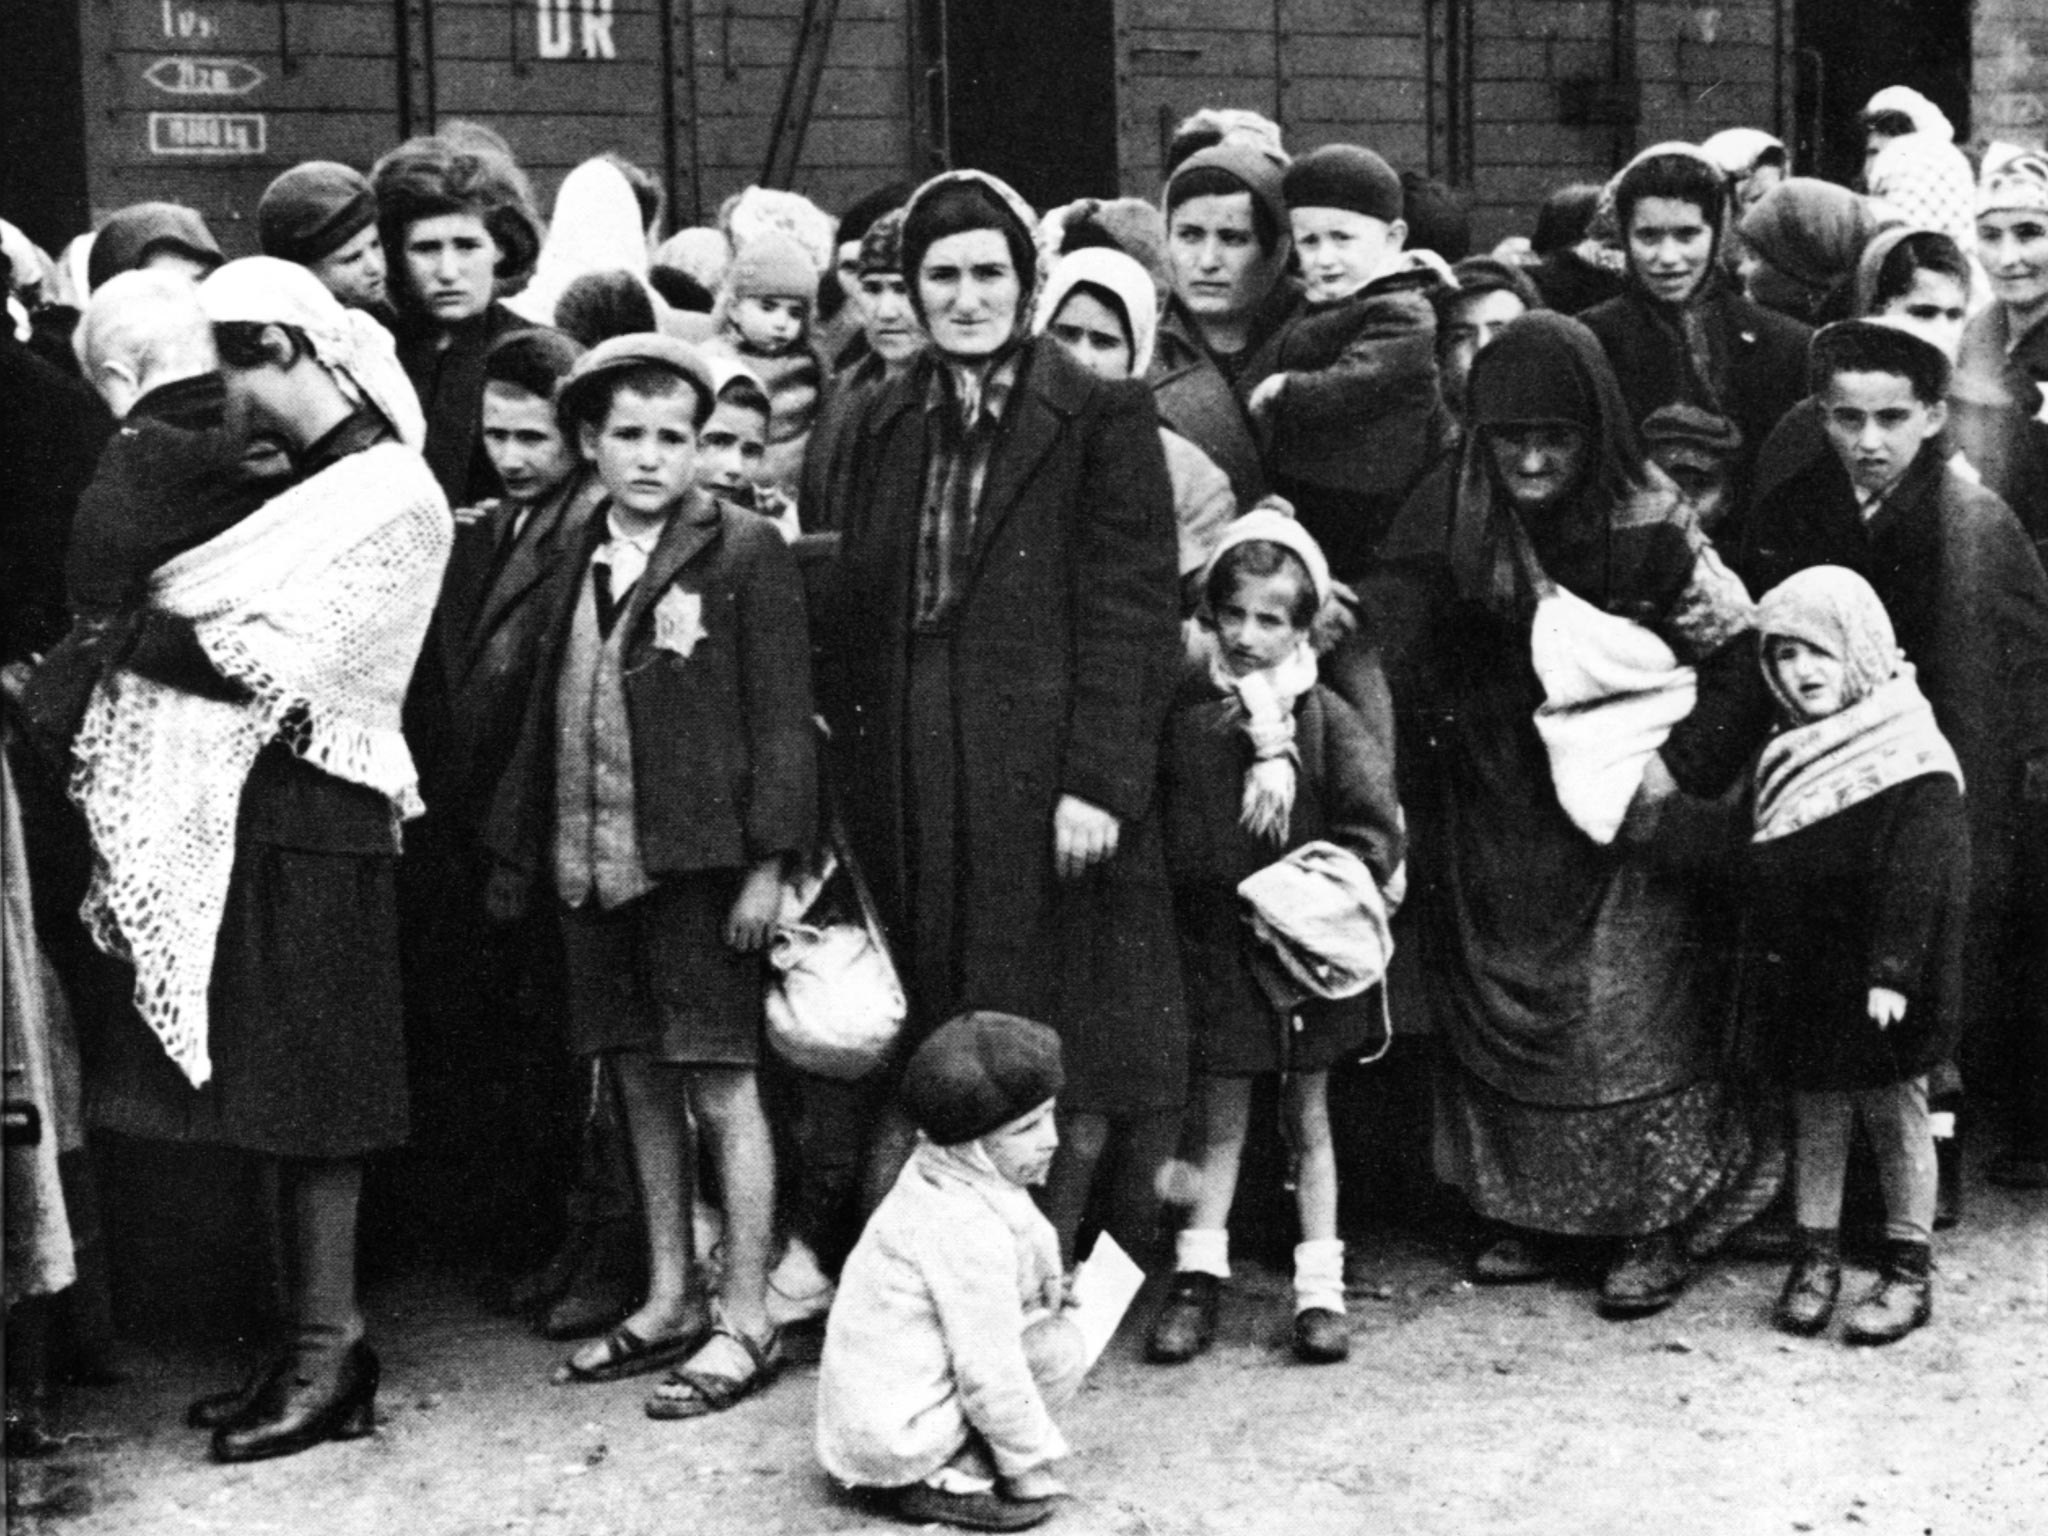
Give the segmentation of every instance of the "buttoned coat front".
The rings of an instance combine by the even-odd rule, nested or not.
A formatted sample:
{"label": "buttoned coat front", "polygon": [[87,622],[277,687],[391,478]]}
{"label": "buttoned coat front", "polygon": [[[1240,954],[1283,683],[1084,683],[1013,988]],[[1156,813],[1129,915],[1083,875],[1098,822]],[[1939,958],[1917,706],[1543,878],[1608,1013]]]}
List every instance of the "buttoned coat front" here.
{"label": "buttoned coat front", "polygon": [[[814,839],[817,784],[807,622],[795,559],[777,528],[758,515],[692,491],[664,530],[618,621],[626,630],[623,664],[640,858],[653,879],[705,870],[742,868],[773,855],[806,852]],[[577,547],[548,580],[546,634],[519,746],[495,796],[485,840],[496,859],[531,876],[546,870],[553,832],[556,743],[556,683],[576,605],[595,553],[608,537],[606,507],[593,510]],[[688,643],[659,623],[661,607],[674,593],[693,600],[701,623]]]}
{"label": "buttoned coat front", "polygon": [[[909,879],[921,819],[951,812],[958,996],[913,998],[925,1028],[956,1007],[994,1008],[1040,1019],[1060,1030],[1066,1051],[1069,1108],[1109,1113],[1177,1107],[1185,1090],[1185,1030],[1155,791],[1159,746],[1179,660],[1175,514],[1154,407],[1143,384],[1096,380],[1045,337],[1027,344],[976,517],[970,568],[949,628],[955,806],[914,807],[907,760],[914,749],[909,701],[915,573],[929,446],[926,401],[937,359],[928,356],[870,400],[849,455],[841,556],[830,579],[821,639],[827,708],[849,830],[902,958],[915,932]],[[1076,881],[1054,873],[1054,813],[1062,794],[1075,796],[1119,818],[1122,839],[1115,857]]]}

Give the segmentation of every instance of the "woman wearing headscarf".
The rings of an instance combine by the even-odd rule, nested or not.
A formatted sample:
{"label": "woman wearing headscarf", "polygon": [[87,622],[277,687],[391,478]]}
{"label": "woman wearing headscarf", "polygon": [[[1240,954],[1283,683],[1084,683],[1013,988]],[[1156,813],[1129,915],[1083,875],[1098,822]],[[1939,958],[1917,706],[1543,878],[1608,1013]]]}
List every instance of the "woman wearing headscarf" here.
{"label": "woman wearing headscarf", "polygon": [[1937,231],[1949,236],[1968,257],[1972,273],[1966,297],[1970,313],[1974,314],[1990,301],[1989,284],[1975,255],[1976,175],[1967,156],[1946,136],[1917,132],[1888,140],[1870,161],[1866,177],[1868,194],[1882,223],[1895,219],[1914,228]]}
{"label": "woman wearing headscarf", "polygon": [[1972,319],[1964,340],[1960,367],[1967,372],[1994,377],[2016,373],[2048,386],[2048,154],[1995,144],[1987,153],[1977,197],[1976,254],[1988,276],[1993,302]]}
{"label": "woman wearing headscarf", "polygon": [[1853,280],[1862,251],[1880,226],[1866,199],[1843,187],[1813,178],[1793,177],[1769,189],[1741,217],[1739,227],[1743,244],[1744,274],[1750,299],[1804,324],[1817,325],[1849,316]]}
{"label": "woman wearing headscarf", "polygon": [[[1609,1315],[1640,1315],[1670,1303],[1687,1278],[1680,1232],[1743,1163],[1746,1140],[1717,1077],[1715,1026],[1725,979],[1716,966],[1709,892],[1668,852],[1701,810],[1671,793],[1713,798],[1731,785],[1767,725],[1768,709],[1746,640],[1752,606],[1646,458],[1599,343],[1580,322],[1539,310],[1510,323],[1476,359],[1468,388],[1473,430],[1461,458],[1424,481],[1395,525],[1367,606],[1384,617],[1395,697],[1411,730],[1401,748],[1436,787],[1436,803],[1416,823],[1416,863],[1440,992],[1435,1011],[1449,1044],[1437,1106],[1437,1168],[1500,1233],[1479,1260],[1483,1280],[1533,1279],[1549,1271],[1544,1234],[1610,1239],[1616,1252],[1600,1297]],[[1534,720],[1547,695],[1536,666],[1538,598],[1561,591],[1635,649],[1663,647],[1664,666],[1696,668],[1697,701],[1648,758],[1618,837],[1598,842],[1562,806],[1567,784]]]}
{"label": "woman wearing headscarf", "polygon": [[1627,261],[1623,294],[1582,313],[1606,353],[1635,428],[1664,405],[1687,403],[1735,421],[1745,445],[1735,471],[1739,500],[1745,496],[1755,451],[1779,419],[1802,395],[1807,326],[1755,304],[1736,290],[1719,257],[1728,227],[1728,184],[1718,165],[1693,145],[1667,142],[1643,151],[1610,183],[1615,216]]}
{"label": "woman wearing headscarf", "polygon": [[[1115,1116],[1178,1110],[1187,1085],[1178,964],[1153,791],[1158,747],[1179,658],[1174,512],[1154,411],[1144,385],[1103,381],[1078,367],[1056,341],[1028,336],[1035,279],[1032,211],[999,179],[964,170],[928,181],[907,206],[901,268],[932,347],[872,397],[852,434],[844,487],[833,494],[843,545],[820,627],[826,704],[841,783],[861,787],[845,806],[850,837],[874,888],[909,991],[914,1039],[965,1007],[1010,1011],[1051,1024],[1063,1037],[1070,1111]],[[870,1191],[884,1190],[909,1147],[900,1126],[872,1159]]]}
{"label": "woman wearing headscarf", "polygon": [[138,1136],[227,1145],[274,1166],[288,1241],[288,1337],[239,1388],[195,1402],[189,1422],[211,1430],[217,1460],[252,1461],[371,1432],[378,1371],[355,1294],[356,1215],[364,1158],[407,1136],[405,1045],[399,1008],[395,871],[399,823],[421,807],[398,715],[451,543],[449,507],[420,456],[422,416],[384,330],[369,315],[344,309],[308,270],[272,257],[229,262],[200,288],[231,400],[288,447],[296,476],[260,510],[155,570],[136,647],[95,691],[75,747],[74,793],[92,835],[98,866],[84,912],[99,944],[133,964],[138,1022],[110,1041],[95,1067],[101,1123]]}

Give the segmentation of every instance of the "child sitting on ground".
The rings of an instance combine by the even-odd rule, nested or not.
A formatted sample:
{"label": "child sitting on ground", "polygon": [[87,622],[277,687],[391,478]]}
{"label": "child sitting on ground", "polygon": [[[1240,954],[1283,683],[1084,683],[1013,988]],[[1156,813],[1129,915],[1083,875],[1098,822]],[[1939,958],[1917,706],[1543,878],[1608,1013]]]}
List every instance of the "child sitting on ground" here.
{"label": "child sitting on ground", "polygon": [[[572,1052],[609,1055],[622,1100],[647,1226],[650,1283],[645,1301],[626,1321],[561,1364],[557,1381],[610,1381],[681,1362],[645,1405],[651,1418],[679,1418],[720,1411],[765,1386],[780,1366],[779,1334],[765,1311],[776,1164],[755,1078],[764,1024],[764,949],[780,909],[785,862],[812,849],[817,787],[806,622],[795,558],[783,539],[758,516],[706,496],[694,486],[696,438],[711,413],[714,390],[705,363],[687,344],[649,333],[611,339],[581,357],[559,391],[557,406],[608,493],[555,580],[528,724],[492,815],[493,915],[514,916],[523,884],[546,870],[559,897]],[[696,1126],[708,1140],[727,1212],[724,1276],[716,1309],[708,1317],[691,1284],[689,1148]]]}
{"label": "child sitting on ground", "polygon": [[912,1055],[899,1089],[903,1107],[920,1132],[915,1152],[870,1220],[845,1266],[827,1326],[818,1384],[817,1450],[827,1473],[852,1487],[891,1490],[903,1518],[993,1529],[1020,1529],[1045,1519],[1065,1489],[1051,1467],[1069,1448],[1048,1412],[1072,1396],[1086,1370],[1085,1346],[1076,1323],[1063,1315],[1061,1268],[1054,1233],[1027,1191],[1045,1181],[1055,1149],[1054,1101],[1063,1084],[1059,1037],[1050,1027],[1010,1015],[980,1011],[956,1017],[935,1031]]}
{"label": "child sitting on ground", "polygon": [[1354,145],[1325,145],[1293,161],[1282,182],[1304,285],[1304,301],[1246,367],[1247,407],[1266,429],[1274,490],[1289,500],[1341,580],[1361,575],[1412,485],[1429,466],[1448,427],[1439,392],[1431,293],[1440,280],[1431,272],[1403,266],[1403,191],[1398,176],[1377,153]]}
{"label": "child sitting on ground", "polygon": [[1227,1229],[1247,1127],[1252,1078],[1279,1073],[1288,1139],[1298,1160],[1297,1199],[1302,1241],[1295,1251],[1293,1350],[1304,1362],[1336,1361],[1348,1354],[1336,1166],[1327,1108],[1327,1069],[1364,1048],[1381,1017],[1369,994],[1282,1007],[1258,968],[1267,962],[1244,914],[1239,883],[1313,841],[1332,843],[1358,857],[1383,892],[1402,864],[1404,835],[1391,758],[1349,703],[1319,683],[1310,627],[1331,589],[1330,571],[1313,537],[1280,511],[1260,507],[1230,526],[1211,559],[1203,580],[1216,643],[1208,676],[1191,684],[1169,719],[1161,772],[1167,847],[1190,1009],[1201,1132],[1195,1209],[1177,1240],[1176,1272],[1147,1344],[1149,1358],[1167,1363],[1189,1360],[1209,1343],[1215,1329],[1220,1283],[1230,1276]]}
{"label": "child sitting on ground", "polygon": [[709,347],[735,358],[763,384],[771,403],[765,479],[793,497],[798,493],[805,451],[818,409],[823,371],[811,337],[820,274],[808,253],[794,239],[772,230],[757,235],[738,251],[721,285],[714,314],[719,333]]}
{"label": "child sitting on ground", "polygon": [[1851,1136],[1859,1121],[1875,1151],[1887,1214],[1880,1285],[1851,1311],[1844,1332],[1850,1343],[1887,1344],[1924,1324],[1931,1315],[1931,1236],[1936,1200],[1936,1165],[1925,1074],[1953,1051],[1960,1028],[1959,995],[1970,855],[1960,767],[1896,642],[1891,622],[1870,583],[1842,566],[1814,566],[1791,577],[1762,598],[1758,622],[1764,672],[1784,721],[1756,768],[1751,884],[1754,949],[1747,977],[1747,1018],[1767,1075],[1793,1091],[1797,1141],[1796,1208],[1802,1246],[1774,1311],[1777,1327],[1802,1336],[1821,1332],[1832,1316],[1841,1282],[1838,1229]]}

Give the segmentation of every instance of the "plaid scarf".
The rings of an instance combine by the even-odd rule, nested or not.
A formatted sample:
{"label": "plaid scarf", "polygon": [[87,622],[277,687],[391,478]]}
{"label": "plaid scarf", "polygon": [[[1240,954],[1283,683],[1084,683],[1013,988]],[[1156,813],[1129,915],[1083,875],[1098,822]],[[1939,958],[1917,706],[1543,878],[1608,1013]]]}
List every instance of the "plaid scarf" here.
{"label": "plaid scarf", "polygon": [[923,403],[931,433],[920,519],[914,614],[915,629],[928,634],[945,630],[965,590],[980,502],[1020,365],[1020,354],[1014,351],[983,374],[942,365],[932,370]]}

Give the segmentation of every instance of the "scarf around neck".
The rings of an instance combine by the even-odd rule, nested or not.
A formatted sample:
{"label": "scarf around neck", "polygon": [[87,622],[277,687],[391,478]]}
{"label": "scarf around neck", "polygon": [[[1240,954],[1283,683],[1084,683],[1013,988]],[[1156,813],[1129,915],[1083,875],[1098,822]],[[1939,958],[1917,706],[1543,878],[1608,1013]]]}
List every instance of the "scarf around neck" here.
{"label": "scarf around neck", "polygon": [[1210,679],[1233,701],[1254,758],[1244,776],[1240,823],[1252,835],[1283,844],[1287,838],[1299,780],[1295,708],[1300,698],[1315,686],[1319,674],[1312,646],[1306,640],[1274,666],[1241,676],[1230,673],[1219,648],[1210,652]]}
{"label": "scarf around neck", "polygon": [[1785,730],[1766,746],[1756,770],[1753,842],[1781,839],[1913,778],[1945,772],[1961,787],[1964,779],[1955,753],[1936,722],[1932,707],[1918,687],[1911,664],[1901,662],[1897,674],[1836,715]]}

